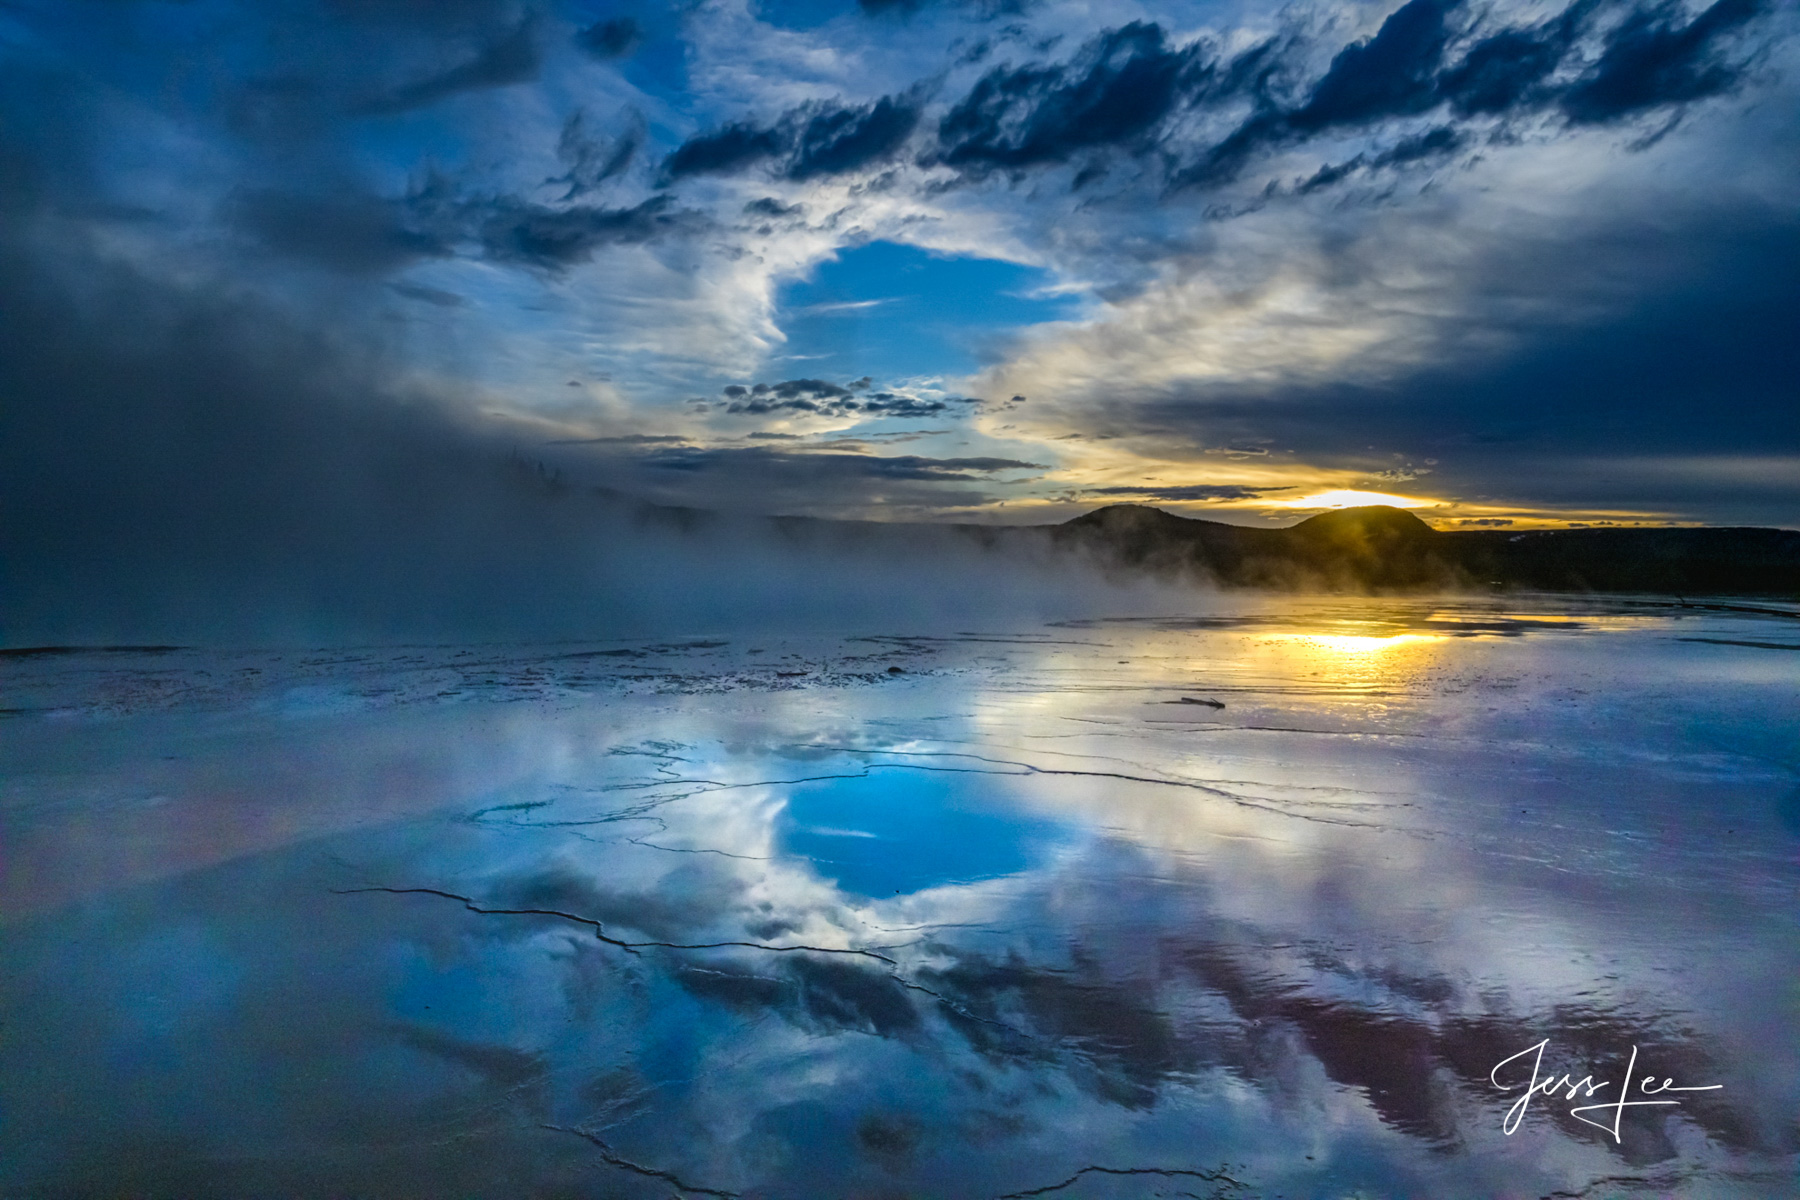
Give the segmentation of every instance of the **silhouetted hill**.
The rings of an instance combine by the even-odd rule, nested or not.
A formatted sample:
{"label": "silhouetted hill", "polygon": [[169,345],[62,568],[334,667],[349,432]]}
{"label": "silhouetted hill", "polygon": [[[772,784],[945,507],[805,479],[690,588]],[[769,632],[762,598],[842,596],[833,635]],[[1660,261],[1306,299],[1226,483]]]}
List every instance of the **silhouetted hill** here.
{"label": "silhouetted hill", "polygon": [[[1076,552],[1105,564],[1136,570],[1196,576],[1225,586],[1339,591],[1504,590],[1769,595],[1800,599],[1800,531],[1757,527],[1437,531],[1412,513],[1384,505],[1328,511],[1285,528],[1254,527],[1183,517],[1149,506],[1117,503],[1057,525],[1025,526],[911,524],[792,516],[746,518],[779,543],[833,553],[852,551],[890,562],[942,556],[945,536],[992,550]],[[644,527],[690,535],[734,520],[721,512],[648,503],[602,489],[593,489],[597,498],[626,507]]]}
{"label": "silhouetted hill", "polygon": [[1114,504],[1049,529],[1053,541],[1120,565],[1163,571],[1197,572],[1229,586],[1363,590],[1506,588],[1564,591],[1638,591],[1681,594],[1716,593],[1800,596],[1800,531],[1763,528],[1603,528],[1525,531],[1437,531],[1409,512],[1383,505],[1335,510],[1282,529],[1255,528],[1181,517],[1147,506]]}

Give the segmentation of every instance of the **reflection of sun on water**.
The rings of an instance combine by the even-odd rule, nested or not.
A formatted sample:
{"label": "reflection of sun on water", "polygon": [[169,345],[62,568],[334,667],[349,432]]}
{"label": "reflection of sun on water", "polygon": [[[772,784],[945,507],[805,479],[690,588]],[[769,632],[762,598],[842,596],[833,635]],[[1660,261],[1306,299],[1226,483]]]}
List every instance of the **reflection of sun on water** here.
{"label": "reflection of sun on water", "polygon": [[1432,643],[1446,640],[1445,635],[1431,634],[1402,633],[1385,635],[1272,634],[1273,641],[1297,642],[1327,650],[1348,654],[1367,655],[1413,643]]}
{"label": "reflection of sun on water", "polygon": [[1302,632],[1268,634],[1261,641],[1266,652],[1272,653],[1274,671],[1311,680],[1335,690],[1352,693],[1404,684],[1407,677],[1435,662],[1437,645],[1450,639],[1441,633],[1393,632],[1344,633]]}

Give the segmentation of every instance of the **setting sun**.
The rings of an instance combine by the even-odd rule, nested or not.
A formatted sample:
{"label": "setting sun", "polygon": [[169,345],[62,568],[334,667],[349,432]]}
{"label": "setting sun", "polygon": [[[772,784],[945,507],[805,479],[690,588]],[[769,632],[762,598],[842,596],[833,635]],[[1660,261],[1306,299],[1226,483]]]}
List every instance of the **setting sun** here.
{"label": "setting sun", "polygon": [[1375,505],[1384,505],[1405,509],[1431,508],[1439,506],[1437,501],[1369,491],[1338,489],[1317,493],[1303,497],[1275,502],[1274,507],[1297,509],[1333,509]]}

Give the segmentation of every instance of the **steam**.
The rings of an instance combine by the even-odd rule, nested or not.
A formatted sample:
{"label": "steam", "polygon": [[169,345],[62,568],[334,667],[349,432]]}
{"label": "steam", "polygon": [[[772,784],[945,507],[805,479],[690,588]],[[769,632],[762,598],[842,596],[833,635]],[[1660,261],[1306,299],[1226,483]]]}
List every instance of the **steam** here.
{"label": "steam", "polygon": [[80,244],[51,256],[8,245],[0,264],[0,391],[0,494],[5,546],[1,636],[10,645],[164,641],[245,645],[427,640],[595,638],[732,630],[969,627],[1143,603],[1148,586],[1106,581],[1025,538],[1009,550],[953,529],[805,522],[651,508],[608,489],[604,474],[581,477],[544,465],[517,427],[480,414],[467,399],[405,377],[380,337],[284,308],[212,279],[185,286]]}

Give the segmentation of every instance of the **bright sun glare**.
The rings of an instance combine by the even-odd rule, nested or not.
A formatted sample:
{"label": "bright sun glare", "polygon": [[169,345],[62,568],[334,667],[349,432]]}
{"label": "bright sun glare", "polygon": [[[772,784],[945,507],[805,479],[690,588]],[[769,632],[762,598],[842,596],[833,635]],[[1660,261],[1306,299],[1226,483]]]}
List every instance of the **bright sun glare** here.
{"label": "bright sun glare", "polygon": [[1436,642],[1445,640],[1443,635],[1423,634],[1397,634],[1381,636],[1357,635],[1333,635],[1299,634],[1287,638],[1318,648],[1349,654],[1366,654],[1394,648],[1403,645],[1425,642]]}
{"label": "bright sun glare", "polygon": [[1437,507],[1439,503],[1425,499],[1368,491],[1339,489],[1317,493],[1304,497],[1276,502],[1275,507],[1298,509],[1333,509],[1373,505],[1385,505],[1405,509]]}

